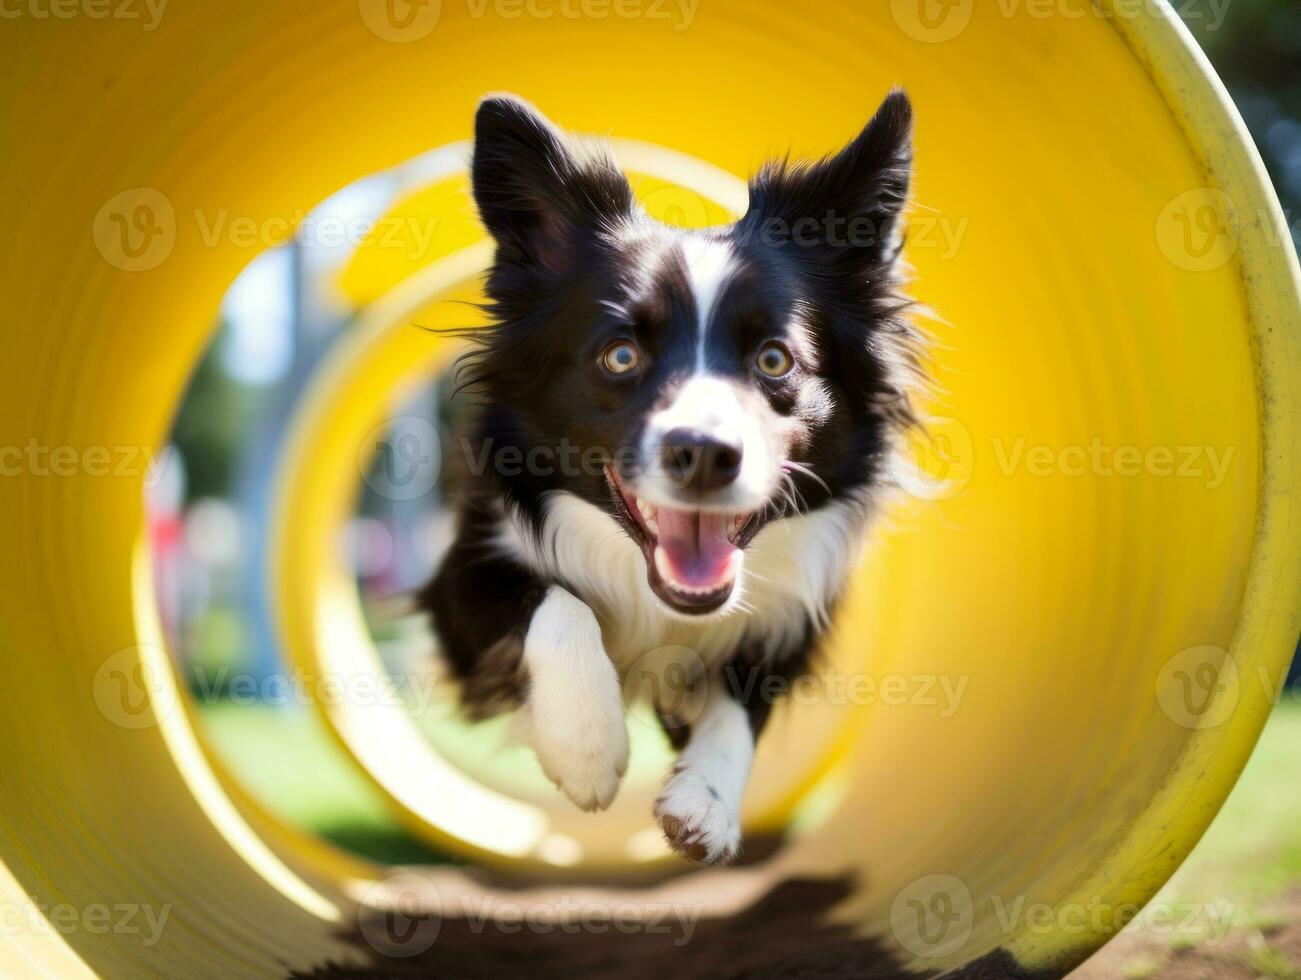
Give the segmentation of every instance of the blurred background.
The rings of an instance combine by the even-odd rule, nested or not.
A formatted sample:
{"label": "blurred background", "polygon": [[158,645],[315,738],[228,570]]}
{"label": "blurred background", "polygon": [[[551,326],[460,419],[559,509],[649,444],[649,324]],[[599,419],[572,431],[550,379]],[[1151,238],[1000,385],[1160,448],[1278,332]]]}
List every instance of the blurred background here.
{"label": "blurred background", "polygon": [[[393,862],[438,862],[450,859],[404,832],[375,788],[359,772],[288,683],[266,602],[269,493],[287,421],[315,366],[372,302],[420,267],[426,237],[457,232],[422,222],[422,196],[441,163],[431,156],[361,180],[321,204],[292,239],[259,255],[230,287],[210,345],[175,416],[170,460],[147,489],[159,607],[180,667],[195,696],[206,736],[237,778],[256,799],[284,819],[367,857]],[[1295,663],[1288,687],[1239,786],[1203,843],[1166,889],[1162,904],[1221,908],[1233,925],[1227,935],[1214,937],[1165,928],[1142,917],[1077,975],[1081,977],[1301,977],[1301,706],[1301,671]],[[1294,239],[1301,237],[1301,5],[1294,0],[1179,0],[1180,11],[1228,86],[1260,149],[1286,211]],[[429,670],[430,642],[423,624],[409,614],[403,596],[428,576],[450,534],[437,480],[419,494],[383,492],[384,474],[359,472],[357,512],[339,542],[358,581],[368,621],[384,664],[396,676],[422,678]],[[400,459],[420,459],[440,451],[416,418],[444,425],[447,385],[435,385],[391,409],[396,427],[383,440]],[[367,248],[398,228],[410,248]],[[427,712],[431,728],[446,718],[446,705]],[[381,452],[374,468],[391,461]]]}
{"label": "blurred background", "polygon": [[[448,173],[445,150],[358,181],[319,204],[284,241],[259,254],[228,289],[210,346],[199,362],[175,418],[169,462],[146,492],[162,625],[199,709],[199,718],[213,749],[252,796],[277,816],[363,856],[393,863],[442,862],[446,857],[409,836],[396,821],[386,800],[333,738],[311,704],[304,678],[288,663],[268,604],[272,494],[290,420],[317,367],[368,307],[428,261],[434,236],[455,236],[460,229],[439,226],[428,190]],[[408,594],[428,577],[449,537],[450,516],[441,506],[437,430],[415,420],[439,421],[438,384],[387,410],[389,429],[376,434],[381,449],[367,470],[357,471],[358,504],[337,545],[357,581],[366,620],[386,671],[405,682],[403,696],[434,687],[432,648],[427,626],[409,612]],[[397,487],[383,471],[394,460],[425,459],[424,470]],[[410,715],[434,728],[438,714],[426,703]]]}

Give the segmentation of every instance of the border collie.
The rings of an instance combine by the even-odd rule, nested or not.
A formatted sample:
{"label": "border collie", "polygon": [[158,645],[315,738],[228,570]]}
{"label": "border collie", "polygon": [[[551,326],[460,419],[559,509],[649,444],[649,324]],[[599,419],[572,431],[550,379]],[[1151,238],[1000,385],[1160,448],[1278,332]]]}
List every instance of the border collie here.
{"label": "border collie", "polygon": [[455,540],[421,598],[472,718],[515,708],[544,771],[575,804],[589,811],[610,805],[626,768],[625,683],[629,672],[687,671],[691,698],[652,698],[679,758],[654,810],[671,847],[698,862],[730,862],[740,847],[739,809],[758,738],[780,685],[804,673],[852,569],[900,436],[913,421],[909,393],[920,374],[918,338],[902,295],[901,220],[911,178],[911,104],[896,89],[852,143],[819,162],[768,164],[750,183],[748,212],[734,225],[703,230],[670,227],[647,216],[605,149],[566,135],[518,97],[490,96],[478,106],[471,176],[475,202],[497,249],[486,287],[493,326],[471,333],[477,345],[462,363],[476,407],[465,433],[467,456],[489,462],[467,478]]}

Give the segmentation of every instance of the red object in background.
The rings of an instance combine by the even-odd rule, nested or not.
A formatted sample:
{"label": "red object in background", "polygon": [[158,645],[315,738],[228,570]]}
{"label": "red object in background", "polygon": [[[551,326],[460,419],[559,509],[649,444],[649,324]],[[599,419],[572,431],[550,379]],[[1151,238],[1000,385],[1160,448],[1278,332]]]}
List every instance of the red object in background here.
{"label": "red object in background", "polygon": [[180,585],[181,555],[184,522],[179,510],[164,514],[150,513],[147,520],[147,532],[154,569],[153,579],[160,618],[164,634],[169,643],[174,645],[177,639],[180,621]]}

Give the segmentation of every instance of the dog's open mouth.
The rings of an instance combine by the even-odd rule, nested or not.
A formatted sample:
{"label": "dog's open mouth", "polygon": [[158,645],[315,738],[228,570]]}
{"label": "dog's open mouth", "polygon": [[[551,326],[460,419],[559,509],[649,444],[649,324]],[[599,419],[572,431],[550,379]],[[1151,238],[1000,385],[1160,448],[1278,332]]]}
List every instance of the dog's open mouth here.
{"label": "dog's open mouth", "polygon": [[761,519],[758,513],[726,513],[654,506],[635,497],[612,467],[607,467],[607,476],[615,499],[634,538],[641,546],[646,559],[649,583],[653,591],[670,607],[684,614],[703,615],[721,608],[732,594],[743,562],[743,550],[759,529]]}

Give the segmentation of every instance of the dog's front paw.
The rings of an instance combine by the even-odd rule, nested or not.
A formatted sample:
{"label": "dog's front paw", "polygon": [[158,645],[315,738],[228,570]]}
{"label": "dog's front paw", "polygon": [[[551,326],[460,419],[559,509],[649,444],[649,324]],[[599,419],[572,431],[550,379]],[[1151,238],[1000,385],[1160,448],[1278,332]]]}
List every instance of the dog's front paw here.
{"label": "dog's front paw", "polygon": [[629,747],[622,692],[617,672],[604,651],[600,627],[591,609],[559,586],[553,586],[535,613],[525,640],[525,658],[530,674],[528,709],[532,727],[531,741],[545,774],[579,807],[585,810],[605,809],[613,801],[628,763]]}
{"label": "dog's front paw", "polygon": [[709,782],[689,766],[678,764],[656,803],[654,813],[671,847],[687,858],[702,863],[730,863],[740,851],[741,831],[738,816],[732,807],[728,806]]}
{"label": "dog's front paw", "polygon": [[577,706],[571,703],[567,713],[550,715],[544,704],[533,706],[536,713],[541,706],[544,718],[535,717],[535,752],[544,772],[573,803],[585,811],[605,810],[614,799],[628,764],[629,746],[621,701],[617,711],[598,711],[594,708],[583,718],[574,718],[573,711]]}

